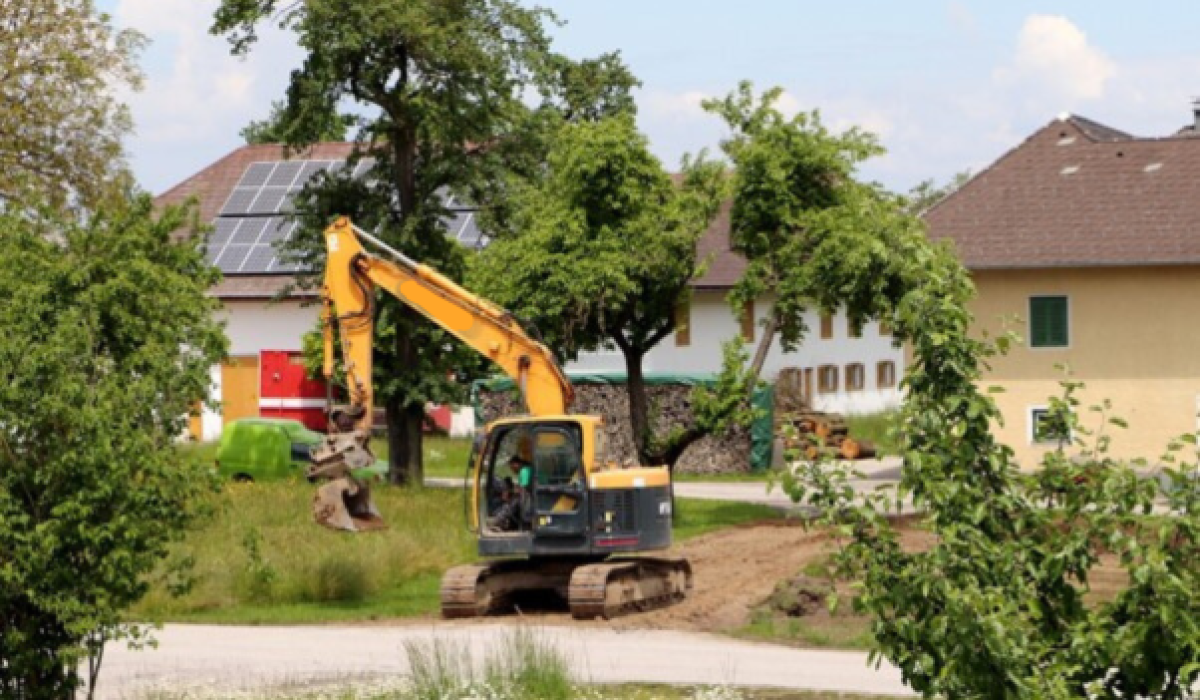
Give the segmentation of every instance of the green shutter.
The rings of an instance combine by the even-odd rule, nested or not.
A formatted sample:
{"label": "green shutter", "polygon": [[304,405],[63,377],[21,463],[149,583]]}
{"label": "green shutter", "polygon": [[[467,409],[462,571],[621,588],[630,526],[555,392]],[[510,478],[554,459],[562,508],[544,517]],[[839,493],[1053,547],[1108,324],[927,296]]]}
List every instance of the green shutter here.
{"label": "green shutter", "polygon": [[1032,347],[1065,347],[1069,345],[1068,328],[1068,299],[1064,296],[1030,297],[1030,335]]}

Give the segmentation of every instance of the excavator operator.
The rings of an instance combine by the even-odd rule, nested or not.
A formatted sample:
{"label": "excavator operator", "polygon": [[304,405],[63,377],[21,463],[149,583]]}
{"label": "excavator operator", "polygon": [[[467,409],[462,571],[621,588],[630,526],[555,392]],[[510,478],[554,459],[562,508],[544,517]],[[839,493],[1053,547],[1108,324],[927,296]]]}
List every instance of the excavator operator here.
{"label": "excavator operator", "polygon": [[489,520],[489,525],[495,530],[524,530],[529,524],[530,506],[532,502],[532,493],[533,471],[531,441],[529,435],[522,435],[517,445],[517,449],[508,461],[508,466],[512,473],[512,477],[505,477],[502,493],[502,502],[496,512]]}

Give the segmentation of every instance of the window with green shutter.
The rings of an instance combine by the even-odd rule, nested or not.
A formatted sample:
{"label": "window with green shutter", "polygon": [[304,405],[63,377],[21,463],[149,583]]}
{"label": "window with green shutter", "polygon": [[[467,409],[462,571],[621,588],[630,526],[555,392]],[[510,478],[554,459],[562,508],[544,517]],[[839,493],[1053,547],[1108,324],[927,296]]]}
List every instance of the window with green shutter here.
{"label": "window with green shutter", "polygon": [[1030,298],[1030,346],[1036,348],[1068,347],[1069,342],[1068,298],[1064,296],[1036,296]]}

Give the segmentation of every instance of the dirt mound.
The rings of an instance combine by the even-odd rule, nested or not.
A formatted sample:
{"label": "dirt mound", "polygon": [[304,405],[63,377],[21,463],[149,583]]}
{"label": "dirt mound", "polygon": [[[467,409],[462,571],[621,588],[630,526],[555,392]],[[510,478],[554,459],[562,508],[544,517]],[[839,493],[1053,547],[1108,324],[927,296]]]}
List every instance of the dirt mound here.
{"label": "dirt mound", "polygon": [[670,608],[616,619],[610,623],[613,627],[626,629],[663,628],[714,631],[736,628],[746,624],[752,608],[772,594],[778,582],[794,577],[809,562],[828,553],[833,545],[827,533],[804,529],[798,524],[762,524],[724,530],[691,540],[673,548],[670,555],[688,558],[694,571],[695,588],[687,600]]}
{"label": "dirt mound", "polygon": [[826,609],[828,599],[834,587],[828,582],[802,575],[778,583],[775,589],[763,603],[766,608],[775,613],[788,617],[805,617]]}

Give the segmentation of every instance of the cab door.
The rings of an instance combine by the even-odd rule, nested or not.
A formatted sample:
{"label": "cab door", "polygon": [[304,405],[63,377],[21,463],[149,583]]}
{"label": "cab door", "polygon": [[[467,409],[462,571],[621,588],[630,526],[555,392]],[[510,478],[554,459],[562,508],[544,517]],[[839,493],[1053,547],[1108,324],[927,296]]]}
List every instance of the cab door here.
{"label": "cab door", "polygon": [[533,528],[537,537],[562,538],[586,538],[588,522],[587,491],[582,456],[582,440],[578,426],[551,425],[535,428],[533,436],[534,481],[533,486]]}

